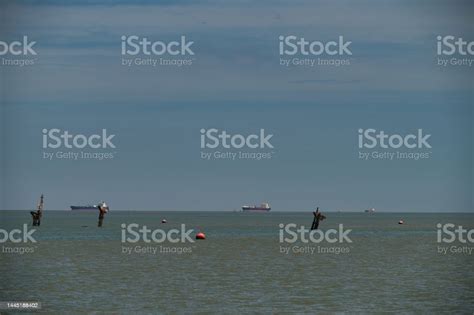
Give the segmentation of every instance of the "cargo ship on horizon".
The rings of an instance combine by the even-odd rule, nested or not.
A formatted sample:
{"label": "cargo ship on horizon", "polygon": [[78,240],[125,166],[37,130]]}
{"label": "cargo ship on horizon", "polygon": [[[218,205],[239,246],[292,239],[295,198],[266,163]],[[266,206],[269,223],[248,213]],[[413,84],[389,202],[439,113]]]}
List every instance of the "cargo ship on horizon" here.
{"label": "cargo ship on horizon", "polygon": [[263,212],[267,212],[271,210],[271,208],[269,204],[267,203],[263,203],[259,206],[255,206],[257,205],[251,206],[242,206],[242,211],[247,212],[245,211]]}
{"label": "cargo ship on horizon", "polygon": [[102,201],[96,205],[72,205],[70,206],[71,210],[95,210],[106,209],[105,212],[106,213],[107,213],[109,209],[107,203],[106,205],[105,201]]}
{"label": "cargo ship on horizon", "polygon": [[96,205],[72,205],[70,206],[71,210],[97,210],[98,208],[98,206]]}

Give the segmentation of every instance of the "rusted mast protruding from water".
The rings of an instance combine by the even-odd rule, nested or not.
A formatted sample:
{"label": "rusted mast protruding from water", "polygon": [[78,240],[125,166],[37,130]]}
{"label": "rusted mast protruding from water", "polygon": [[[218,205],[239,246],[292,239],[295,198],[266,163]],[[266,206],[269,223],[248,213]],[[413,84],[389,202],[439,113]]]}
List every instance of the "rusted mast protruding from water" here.
{"label": "rusted mast protruding from water", "polygon": [[40,201],[37,207],[37,210],[35,211],[31,211],[30,214],[32,215],[33,223],[32,225],[35,226],[40,226],[41,222],[42,213],[44,204],[44,198],[43,193],[40,198]]}
{"label": "rusted mast protruding from water", "polygon": [[100,202],[98,206],[99,214],[98,227],[102,227],[103,222],[105,215],[109,210],[109,208],[107,205],[103,200],[102,202]]}
{"label": "rusted mast protruding from water", "polygon": [[313,212],[314,217],[313,222],[311,227],[311,231],[312,230],[318,229],[320,221],[323,221],[326,217],[319,211],[319,207],[317,207],[316,211]]}

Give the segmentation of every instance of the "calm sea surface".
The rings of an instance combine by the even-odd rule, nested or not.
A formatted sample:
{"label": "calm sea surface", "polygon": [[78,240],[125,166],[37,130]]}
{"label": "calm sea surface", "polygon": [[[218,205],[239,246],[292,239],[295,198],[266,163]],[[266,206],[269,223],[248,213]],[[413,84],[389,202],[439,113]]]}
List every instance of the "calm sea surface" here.
{"label": "calm sea surface", "polygon": [[[97,212],[45,211],[41,226],[32,234],[38,243],[2,243],[0,258],[0,301],[37,301],[42,303],[42,313],[97,313],[120,314],[177,313],[308,313],[433,313],[449,312],[470,314],[474,313],[474,252],[468,252],[474,245],[469,243],[437,244],[437,223],[451,223],[474,229],[474,214],[404,214],[326,213],[328,218],[320,226],[321,230],[338,229],[339,223],[352,230],[349,235],[352,243],[279,243],[280,224],[292,223],[309,227],[312,221],[312,213],[170,212],[158,212],[112,211],[106,216],[103,228],[96,228]],[[181,243],[122,243],[122,225],[134,223],[153,229],[171,230],[185,224],[187,229],[205,232],[207,240]],[[7,230],[21,228],[25,222],[31,227],[30,213],[23,211],[1,211],[0,216],[0,228]],[[32,253],[5,253],[15,247],[32,250]],[[440,246],[448,249],[447,253],[440,253]],[[396,224],[402,217],[407,224]],[[163,217],[169,223],[161,224]]]}

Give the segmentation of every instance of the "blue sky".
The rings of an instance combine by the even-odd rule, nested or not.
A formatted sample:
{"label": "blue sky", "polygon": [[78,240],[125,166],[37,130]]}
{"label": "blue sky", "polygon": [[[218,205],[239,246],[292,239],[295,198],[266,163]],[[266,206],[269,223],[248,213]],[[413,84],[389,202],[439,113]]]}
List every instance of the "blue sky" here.
{"label": "blue sky", "polygon": [[[473,108],[473,67],[440,67],[436,65],[436,35],[453,35],[473,41],[472,3],[461,1],[363,1],[356,4],[348,1],[249,2],[196,1],[113,1],[64,2],[60,1],[25,1],[18,4],[2,3],[1,41],[15,40],[25,35],[37,42],[37,64],[29,67],[1,67],[2,95],[2,197],[0,209],[28,209],[35,205],[39,194],[45,193],[47,209],[66,209],[72,204],[83,204],[106,200],[113,209],[168,210],[231,210],[250,203],[270,202],[276,211],[309,210],[318,205],[324,209],[361,211],[371,206],[384,211],[473,211]],[[256,133],[261,127],[274,135],[275,156],[269,161],[205,161],[200,159],[200,129],[212,127],[243,134]],[[180,68],[127,68],[120,65],[120,36],[135,34],[157,40],[174,40],[183,35],[194,41],[195,61],[192,66]],[[116,157],[110,161],[47,161],[42,158],[42,128],[59,128],[82,134],[96,133],[104,128],[116,135]],[[421,128],[431,135],[431,156],[428,160],[364,161],[358,159],[357,134],[358,128],[373,128],[400,134],[412,133]],[[286,68],[279,66],[278,36],[292,34],[314,40],[332,40],[341,35],[351,41],[351,66]]]}

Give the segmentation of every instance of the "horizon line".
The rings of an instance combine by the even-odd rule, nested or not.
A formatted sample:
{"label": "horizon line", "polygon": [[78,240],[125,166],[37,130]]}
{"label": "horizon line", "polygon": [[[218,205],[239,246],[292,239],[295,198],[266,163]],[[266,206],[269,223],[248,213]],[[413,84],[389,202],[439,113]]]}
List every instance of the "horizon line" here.
{"label": "horizon line", "polygon": [[[253,214],[258,213],[265,213],[263,214],[272,213],[306,213],[316,211],[314,210],[278,210],[262,212],[256,211],[228,210],[179,210],[175,209],[169,210],[156,210],[136,209],[132,210],[128,209],[115,209],[110,211],[111,212],[176,212],[210,212],[233,213],[249,213]],[[380,213],[473,213],[474,215],[474,210],[454,211],[451,212],[447,211],[383,211],[379,211],[368,213],[364,211],[366,210],[361,211],[351,210],[324,210],[321,212],[334,213],[363,213],[369,215]],[[74,212],[94,212],[98,210],[81,210],[59,209],[45,209],[42,211],[51,211]],[[29,209],[0,209],[0,211],[33,211],[35,210]]]}

